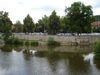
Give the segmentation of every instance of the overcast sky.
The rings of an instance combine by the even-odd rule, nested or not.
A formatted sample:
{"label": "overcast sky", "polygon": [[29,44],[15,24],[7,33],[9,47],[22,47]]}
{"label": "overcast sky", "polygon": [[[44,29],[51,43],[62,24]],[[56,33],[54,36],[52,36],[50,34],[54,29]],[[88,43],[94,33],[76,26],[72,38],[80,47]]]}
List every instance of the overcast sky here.
{"label": "overcast sky", "polygon": [[100,13],[100,0],[0,0],[0,11],[5,11],[9,12],[9,16],[13,23],[14,23],[18,20],[21,20],[19,21],[23,22],[23,20],[26,16],[27,14],[31,14],[29,15],[33,18],[34,22],[36,22],[45,15],[49,16],[54,9],[56,11],[58,15],[62,16],[66,14],[65,13],[64,11],[66,6],[69,7],[73,2],[80,1],[84,3],[86,5],[91,5],[93,8],[94,15],[99,15]]}

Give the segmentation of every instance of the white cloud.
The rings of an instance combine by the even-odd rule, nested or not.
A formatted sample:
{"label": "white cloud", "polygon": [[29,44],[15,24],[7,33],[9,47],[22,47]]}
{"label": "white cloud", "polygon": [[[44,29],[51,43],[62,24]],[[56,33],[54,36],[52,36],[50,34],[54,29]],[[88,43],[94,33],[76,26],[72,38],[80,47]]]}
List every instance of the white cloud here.
{"label": "white cloud", "polygon": [[86,5],[92,5],[94,7],[93,10],[95,15],[99,14],[100,12],[99,10],[100,8],[99,9],[100,6],[98,5],[100,2],[99,0],[0,0],[0,11],[5,11],[9,12],[9,16],[14,23],[17,21],[15,20],[20,20],[22,22],[26,15],[29,14],[30,14],[35,22],[39,20],[37,19],[39,19],[46,14],[46,15],[50,15],[53,10],[56,10],[57,14],[61,16],[62,16],[66,13],[64,11],[66,6],[70,6],[73,2],[77,1],[81,1],[82,2]]}

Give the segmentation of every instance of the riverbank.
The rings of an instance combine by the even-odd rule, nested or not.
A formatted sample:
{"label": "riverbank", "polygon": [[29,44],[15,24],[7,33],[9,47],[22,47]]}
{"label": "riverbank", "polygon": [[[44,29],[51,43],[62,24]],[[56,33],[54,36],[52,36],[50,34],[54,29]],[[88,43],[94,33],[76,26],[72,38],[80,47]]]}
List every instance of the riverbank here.
{"label": "riverbank", "polygon": [[35,46],[18,46],[14,45],[16,46],[12,45],[5,45],[1,47],[0,46],[0,50],[5,52],[9,52],[16,51],[18,52],[26,50],[30,51],[34,50],[32,51],[41,52],[53,52],[51,51],[55,52],[59,52],[64,53],[62,52],[67,53],[65,52],[72,53],[88,53],[93,52],[93,46],[92,45],[90,46],[64,46],[54,47],[42,46],[44,45],[33,47]]}
{"label": "riverbank", "polygon": [[76,36],[66,36],[52,35],[41,35],[27,34],[28,35],[24,34],[15,34],[15,38],[16,37],[23,40],[34,40],[39,41],[39,45],[46,45],[48,38],[52,37],[54,40],[60,42],[62,46],[66,46],[69,45],[67,46],[72,45],[78,45],[76,44],[81,45],[89,45],[93,44],[97,41],[100,40],[100,35],[96,36],[90,35],[92,36],[87,35],[83,36],[84,35]]}

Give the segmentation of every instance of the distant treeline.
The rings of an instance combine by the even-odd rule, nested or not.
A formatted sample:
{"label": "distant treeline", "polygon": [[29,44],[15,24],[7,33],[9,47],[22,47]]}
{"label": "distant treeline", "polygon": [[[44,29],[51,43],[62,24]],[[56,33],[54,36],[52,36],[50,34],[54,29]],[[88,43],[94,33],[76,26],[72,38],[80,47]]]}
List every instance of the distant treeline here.
{"label": "distant treeline", "polygon": [[17,21],[14,25],[8,16],[8,13],[3,11],[0,11],[0,32],[5,33],[18,32],[16,33],[22,32],[26,33],[41,32],[50,34],[54,35],[58,33],[70,33],[68,32],[73,33],[73,32],[76,33],[87,33],[91,32],[92,29],[91,24],[95,19],[93,16],[92,6],[91,8],[91,6],[87,6],[80,2],[75,2],[70,6],[72,7],[66,7],[65,10],[65,14],[66,12],[65,16],[61,17],[57,15],[55,10],[52,12],[50,16],[43,15],[45,16],[41,18],[43,19],[39,19],[37,23],[34,23],[33,19],[32,18],[29,14],[23,19],[23,24],[19,21]]}

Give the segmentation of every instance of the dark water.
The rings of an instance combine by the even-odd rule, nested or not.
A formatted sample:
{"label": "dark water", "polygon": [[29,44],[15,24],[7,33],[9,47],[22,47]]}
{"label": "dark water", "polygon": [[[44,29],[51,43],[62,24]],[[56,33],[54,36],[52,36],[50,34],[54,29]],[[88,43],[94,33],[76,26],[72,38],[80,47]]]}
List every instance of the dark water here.
{"label": "dark water", "polygon": [[[9,47],[4,46],[6,47],[2,48],[1,47],[0,56],[0,75],[100,75],[100,61],[93,60],[93,55],[91,54],[88,55],[88,53],[74,53],[62,52],[46,51],[42,51],[36,52],[32,54],[32,53],[26,51],[26,53],[23,48],[22,52],[20,48],[18,48],[12,49],[9,45]],[[15,50],[17,51],[14,51]]]}

